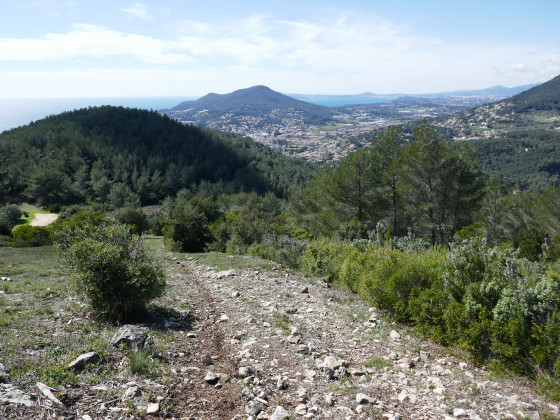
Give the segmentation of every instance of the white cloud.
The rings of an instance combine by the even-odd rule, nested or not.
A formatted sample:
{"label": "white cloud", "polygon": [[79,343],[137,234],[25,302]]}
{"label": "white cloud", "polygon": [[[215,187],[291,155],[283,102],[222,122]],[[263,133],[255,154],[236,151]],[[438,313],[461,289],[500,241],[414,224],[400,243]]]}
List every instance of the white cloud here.
{"label": "white cloud", "polygon": [[107,28],[94,25],[82,24],[75,24],[72,31],[65,34],[50,33],[38,39],[0,38],[0,61],[50,61],[65,60],[80,57],[88,57],[99,58],[115,56],[129,56],[146,63],[175,63],[188,61],[188,56],[175,52],[174,42],[156,39],[149,36],[130,34],[114,31]]}
{"label": "white cloud", "polygon": [[[3,73],[0,78],[0,93],[16,84],[22,87],[42,78],[51,82],[36,87],[41,91],[57,85],[84,96],[86,88],[100,95],[176,95],[194,95],[214,91],[222,93],[257,84],[265,84],[284,92],[327,93],[355,93],[368,90],[380,93],[416,93],[487,87],[498,83],[510,86],[546,80],[560,73],[560,53],[549,45],[511,45],[482,40],[452,44],[444,39],[412,33],[406,28],[373,16],[360,16],[349,14],[310,20],[280,20],[260,15],[254,15],[242,20],[223,22],[202,22],[183,20],[173,28],[180,34],[172,38],[161,38],[133,33],[126,33],[95,25],[77,24],[67,33],[51,33],[36,39],[0,38],[0,61],[11,61],[11,68],[18,66],[23,70],[30,69],[24,61],[51,61],[52,73],[28,71],[18,77],[23,81],[17,84],[18,73]],[[76,65],[84,58],[94,59],[97,70],[86,68],[76,69],[92,63]],[[111,59],[117,57],[122,68],[117,68]],[[69,89],[74,80],[76,90]]]}
{"label": "white cloud", "polygon": [[136,3],[132,6],[120,9],[120,10],[134,17],[144,20],[149,21],[153,20],[153,17],[148,13],[146,5],[141,3]]}

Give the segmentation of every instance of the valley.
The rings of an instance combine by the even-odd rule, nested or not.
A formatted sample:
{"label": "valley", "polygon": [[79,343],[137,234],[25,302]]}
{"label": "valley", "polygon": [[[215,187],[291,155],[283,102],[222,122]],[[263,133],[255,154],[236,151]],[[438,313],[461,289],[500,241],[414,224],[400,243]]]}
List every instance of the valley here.
{"label": "valley", "polygon": [[[489,96],[455,95],[443,96],[433,95],[422,97],[401,96],[395,95],[389,96],[380,103],[346,105],[335,108],[329,108],[293,99],[264,87],[254,87],[223,95],[210,94],[198,101],[190,101],[161,112],[185,124],[199,125],[243,135],[288,155],[316,162],[322,162],[341,159],[352,151],[369,143],[379,129],[427,118],[432,119],[448,116],[486,102],[503,98],[494,92]],[[252,103],[263,105],[258,107]]]}

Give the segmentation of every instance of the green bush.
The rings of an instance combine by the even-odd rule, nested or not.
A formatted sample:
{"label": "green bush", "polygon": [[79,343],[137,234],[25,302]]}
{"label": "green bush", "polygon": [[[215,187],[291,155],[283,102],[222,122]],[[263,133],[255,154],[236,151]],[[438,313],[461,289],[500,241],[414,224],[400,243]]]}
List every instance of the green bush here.
{"label": "green bush", "polygon": [[48,227],[33,226],[26,224],[24,225],[19,225],[14,228],[12,232],[13,242],[13,247],[35,247],[48,245],[52,244],[51,243]]}
{"label": "green bush", "polygon": [[169,228],[164,227],[162,231],[164,235],[166,245],[172,250],[182,252],[202,252],[212,239],[212,233],[206,216],[201,210],[191,205],[186,205],[182,210],[177,212]]}
{"label": "green bush", "polygon": [[261,243],[254,244],[247,250],[251,254],[263,258],[275,261],[285,266],[292,268],[299,268],[301,264],[301,260],[307,243],[305,240],[300,240],[284,235],[279,236],[267,235]]}
{"label": "green bush", "polygon": [[114,217],[119,223],[124,224],[131,226],[132,232],[137,234],[141,234],[147,231],[149,227],[148,219],[145,213],[140,209],[129,207],[119,209],[114,212]]}
{"label": "green bush", "polygon": [[305,272],[312,275],[324,276],[330,281],[338,280],[340,268],[347,254],[355,252],[353,248],[350,244],[334,241],[330,241],[326,239],[322,239],[310,243],[306,246],[304,255],[302,261],[302,267]]}
{"label": "green bush", "polygon": [[0,208],[0,235],[11,235],[12,230],[16,225],[19,221],[23,213],[16,204],[9,204]]}
{"label": "green bush", "polygon": [[90,234],[86,237],[80,234],[75,237],[66,237],[80,230],[70,221],[71,228],[61,230],[64,241],[59,245],[67,261],[76,271],[75,278],[78,292],[84,295],[96,316],[102,319],[119,322],[134,318],[142,313],[150,301],[162,295],[165,287],[165,276],[163,270],[149,254],[141,239],[131,234],[129,228],[123,225],[108,225],[101,223],[95,227],[89,225]]}
{"label": "green bush", "polygon": [[10,236],[4,235],[0,235],[0,247],[8,247],[12,246],[12,239]]}

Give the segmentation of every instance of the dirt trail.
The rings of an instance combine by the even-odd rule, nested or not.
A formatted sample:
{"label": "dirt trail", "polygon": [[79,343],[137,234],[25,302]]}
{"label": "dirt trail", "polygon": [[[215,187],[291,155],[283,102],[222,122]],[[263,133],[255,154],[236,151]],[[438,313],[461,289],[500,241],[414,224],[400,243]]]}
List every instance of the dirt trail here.
{"label": "dirt trail", "polygon": [[55,221],[58,217],[58,215],[56,214],[48,213],[50,214],[40,213],[36,213],[35,215],[35,219],[30,222],[31,226],[46,226]]}
{"label": "dirt trail", "polygon": [[[375,419],[503,419],[507,418],[524,419],[557,418],[559,408],[520,383],[497,381],[469,362],[447,355],[440,347],[412,335],[382,317],[374,308],[370,308],[346,291],[331,289],[320,279],[310,279],[289,273],[278,267],[272,270],[237,269],[219,272],[184,261],[178,261],[172,270],[173,288],[191,305],[192,331],[179,338],[185,354],[173,360],[174,369],[182,378],[181,384],[174,390],[169,412],[174,418],[219,419],[245,418],[272,419],[285,418],[273,415],[281,406],[292,418]],[[209,370],[221,378],[210,385],[203,379]],[[205,367],[203,356],[211,356],[213,364]]]}
{"label": "dirt trail", "polygon": [[[153,338],[158,369],[155,376],[130,374],[127,354],[113,348],[105,350],[104,361],[98,368],[107,369],[107,376],[98,383],[84,383],[68,388],[64,407],[55,406],[39,392],[29,407],[6,399],[6,392],[14,392],[10,385],[0,383],[0,418],[115,419],[165,418],[190,420],[279,419],[475,419],[560,419],[558,405],[534,393],[522,380],[498,380],[470,362],[450,355],[442,348],[393,323],[347,291],[330,287],[321,279],[304,277],[266,262],[262,267],[240,268],[223,271],[195,264],[195,260],[185,255],[178,258],[167,255],[168,291],[159,303],[160,311],[140,326]],[[219,256],[229,262],[236,258],[243,261],[244,257]],[[103,339],[110,340],[112,333]]]}

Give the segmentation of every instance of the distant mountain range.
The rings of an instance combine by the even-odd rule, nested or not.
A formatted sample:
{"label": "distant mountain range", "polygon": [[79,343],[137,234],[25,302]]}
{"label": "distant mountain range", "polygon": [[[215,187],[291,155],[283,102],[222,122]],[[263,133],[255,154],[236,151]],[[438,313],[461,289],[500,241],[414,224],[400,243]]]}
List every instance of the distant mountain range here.
{"label": "distant mountain range", "polygon": [[383,95],[367,92],[356,95],[310,95],[292,94],[286,95],[275,91],[265,86],[260,85],[224,94],[210,93],[196,100],[185,101],[172,108],[159,111],[181,121],[204,125],[226,118],[234,123],[238,123],[240,119],[251,117],[266,118],[269,123],[282,123],[289,119],[307,124],[321,125],[330,122],[337,113],[348,112],[338,108],[356,104],[373,104],[391,102],[406,104],[428,105],[435,104],[444,105],[454,103],[458,97],[469,98],[477,98],[469,102],[471,106],[482,103],[498,100],[512,95],[532,86],[528,85],[511,88],[500,86],[479,90],[417,95],[407,95],[397,94]]}
{"label": "distant mountain range", "polygon": [[395,101],[402,102],[413,102],[429,104],[429,99],[434,99],[436,103],[442,103],[438,99],[445,98],[468,97],[480,97],[482,102],[493,101],[509,97],[539,85],[525,85],[513,87],[496,86],[489,88],[477,90],[463,90],[451,92],[420,94],[379,94],[368,92],[358,94],[340,95],[306,94],[283,94],[275,91],[265,86],[260,85],[224,94],[210,93],[198,99],[185,101],[172,108],[160,110],[162,113],[179,115],[184,119],[190,116],[195,120],[210,119],[197,114],[206,113],[215,116],[219,114],[228,113],[251,116],[262,116],[278,109],[286,110],[291,109],[303,112],[306,119],[324,119],[333,115],[329,108],[358,104],[369,104]]}
{"label": "distant mountain range", "polygon": [[368,92],[352,95],[334,95],[312,94],[286,94],[290,97],[313,103],[341,105],[371,103],[380,102],[388,102],[402,97],[411,98],[433,98],[456,97],[478,97],[487,98],[493,100],[509,97],[538,85],[536,84],[529,84],[509,88],[500,85],[484,89],[474,90],[460,90],[449,92],[418,94],[406,94],[402,93],[386,94],[379,94]]}

